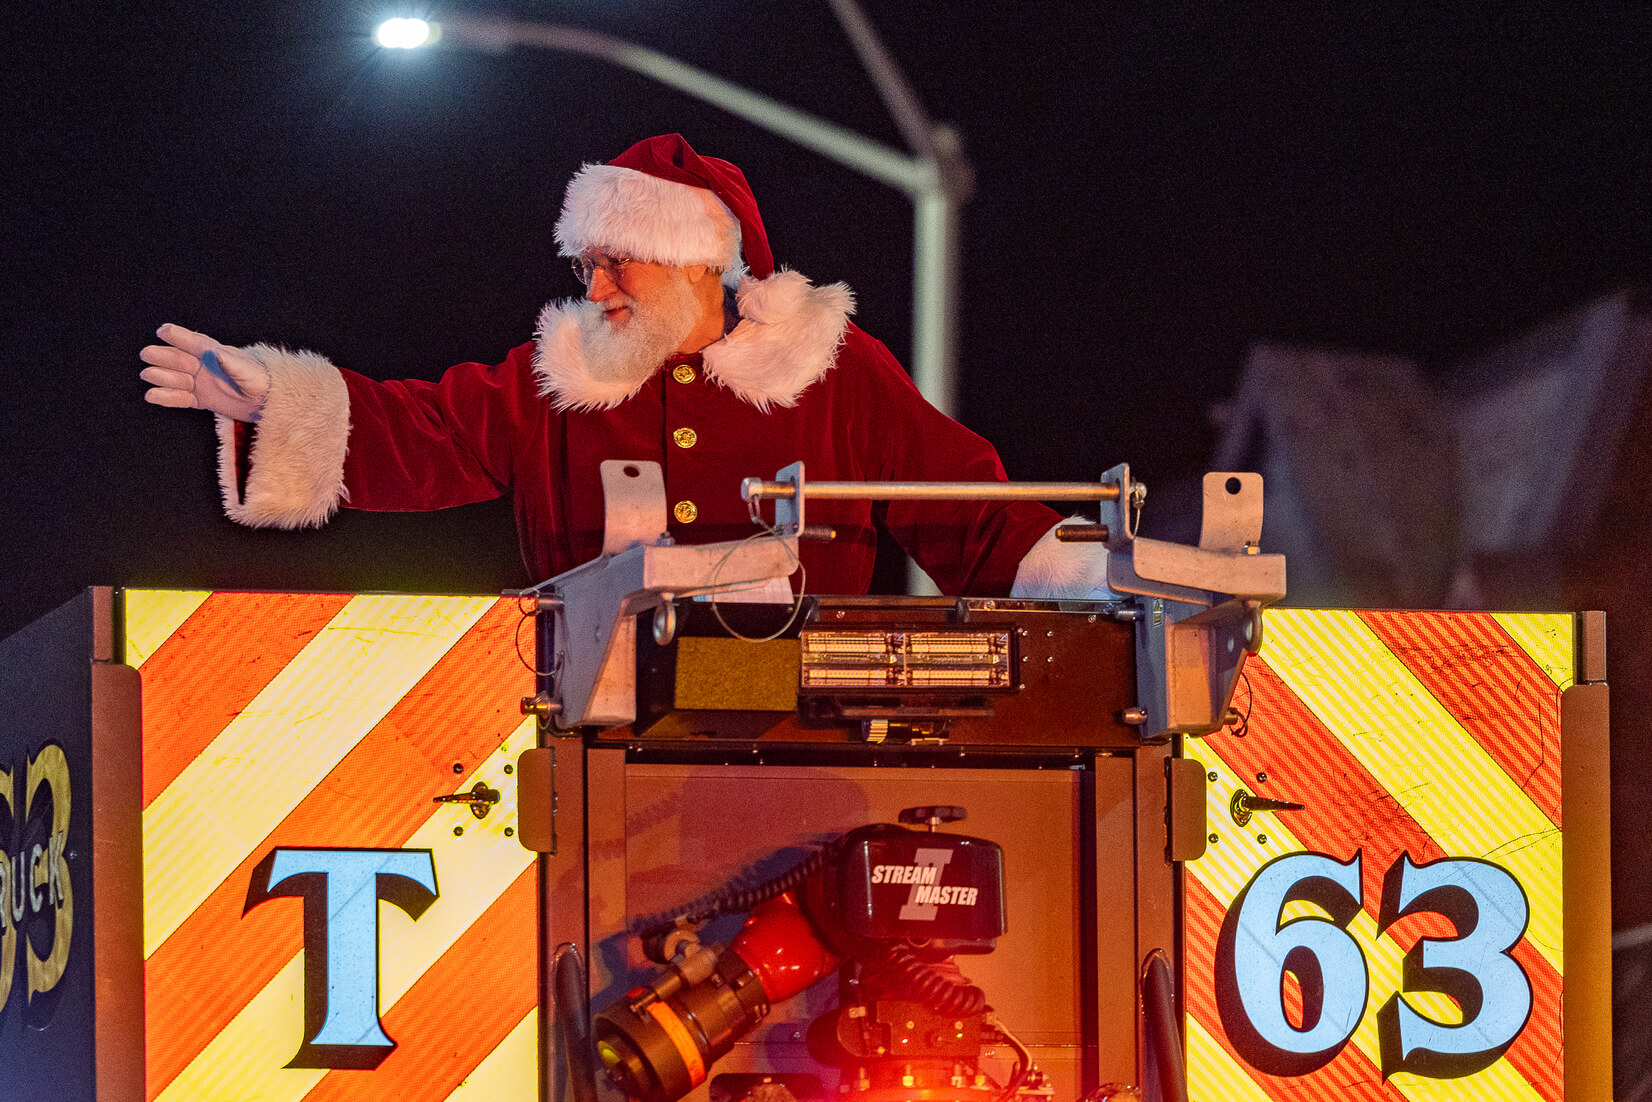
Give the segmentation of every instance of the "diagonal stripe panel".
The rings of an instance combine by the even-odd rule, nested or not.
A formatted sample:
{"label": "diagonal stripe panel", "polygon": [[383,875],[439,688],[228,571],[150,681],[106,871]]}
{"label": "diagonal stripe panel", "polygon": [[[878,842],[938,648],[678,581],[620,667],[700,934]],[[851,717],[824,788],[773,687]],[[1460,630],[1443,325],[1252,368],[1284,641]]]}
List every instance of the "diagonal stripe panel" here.
{"label": "diagonal stripe panel", "polygon": [[[144,884],[165,886],[165,892],[146,892],[144,904],[145,956],[149,956],[327,774],[494,602],[488,598],[423,598],[357,596],[269,684],[143,813]],[[218,809],[212,816],[201,814],[206,806]]]}
{"label": "diagonal stripe panel", "polygon": [[1423,686],[1495,760],[1511,780],[1525,792],[1556,828],[1562,826],[1560,769],[1561,753],[1559,694],[1553,682],[1490,616],[1482,613],[1364,612],[1359,615]]}
{"label": "diagonal stripe panel", "polygon": [[125,664],[141,669],[162,643],[212,595],[208,591],[124,589],[122,595],[125,624]]}
{"label": "diagonal stripe panel", "polygon": [[[485,820],[477,821],[463,805],[437,805],[434,813],[406,843],[406,848],[430,848],[437,863],[439,889],[450,900],[450,908],[437,915],[435,906],[416,922],[397,911],[398,920],[407,927],[398,941],[400,956],[381,961],[381,987],[387,1004],[399,999],[491,901],[533,864],[536,854],[524,848],[514,837],[517,821],[517,788],[510,770],[519,754],[535,745],[535,721],[529,718],[483,764],[475,776],[501,792],[501,799]],[[464,835],[454,835],[456,825],[465,827]]]}
{"label": "diagonal stripe panel", "polygon": [[[453,1095],[462,1080],[491,1054],[530,1013],[537,1000],[537,971],[523,964],[537,958],[537,875],[531,866],[523,870],[505,893],[434,963],[383,1018],[385,1028],[399,1046],[374,1072],[370,1083],[351,1071],[331,1071],[305,1098],[305,1102],[351,1102],[393,1097],[398,1102],[441,1102]],[[512,1084],[518,1095],[532,1090],[538,1063],[527,1064],[529,1076]]]}
{"label": "diagonal stripe panel", "polygon": [[1233,1056],[1201,1022],[1197,1015],[1189,1014],[1185,1021],[1185,1041],[1187,1056],[1188,1089],[1191,1102],[1275,1102],[1250,1076],[1248,1069]]}
{"label": "diagonal stripe panel", "polygon": [[1269,620],[1267,663],[1326,726],[1341,733],[1344,746],[1446,853],[1485,859],[1506,868],[1530,896],[1554,904],[1533,906],[1527,937],[1558,971],[1562,971],[1561,834],[1440,702],[1434,699],[1355,613],[1284,609]]}
{"label": "diagonal stripe panel", "polygon": [[[1305,810],[1258,817],[1272,835],[1287,824],[1306,847],[1344,859],[1361,850],[1364,854],[1363,897],[1367,911],[1374,916],[1382,893],[1384,872],[1406,852],[1419,864],[1446,854],[1366,770],[1341,741],[1315,717],[1266,664],[1259,659],[1246,666],[1251,702],[1250,736],[1243,739],[1224,731],[1199,746],[1200,757],[1232,772],[1218,787],[1210,814],[1224,836],[1230,827],[1226,802],[1236,787],[1307,803]],[[1526,939],[1512,953],[1533,984],[1534,1016],[1506,1056],[1548,1099],[1562,1097],[1562,976]],[[1428,929],[1420,916],[1397,923],[1388,934],[1406,951],[1422,936],[1451,936],[1449,926]],[[1205,865],[1202,861],[1191,866],[1196,876]],[[1259,774],[1269,777],[1265,784],[1254,780]]]}
{"label": "diagonal stripe panel", "polygon": [[[202,602],[157,647],[141,669],[147,691],[144,705],[143,805],[147,808],[266,687],[351,599],[346,595],[213,593]],[[134,626],[129,606],[127,630],[155,636],[160,626],[142,618]],[[256,649],[240,645],[251,631],[258,640]]]}
{"label": "diagonal stripe panel", "polygon": [[[1362,851],[1364,910],[1349,927],[1371,967],[1371,999],[1355,1040],[1375,1063],[1378,1055],[1374,1013],[1389,994],[1400,989],[1402,956],[1422,937],[1451,938],[1455,931],[1441,915],[1416,915],[1397,922],[1379,938],[1375,928],[1384,872],[1407,850],[1418,861],[1439,856],[1438,848],[1401,812],[1376,795],[1376,785],[1340,743],[1314,719],[1260,661],[1247,666],[1253,700],[1249,738],[1220,733],[1198,747],[1199,759],[1218,776],[1209,793],[1207,813],[1220,841],[1189,867],[1190,879],[1199,879],[1224,910],[1265,861],[1299,849],[1328,853],[1342,861]],[[1561,978],[1524,939],[1512,953],[1533,984],[1533,1017],[1489,1079],[1486,1072],[1471,1080],[1476,1097],[1490,1097],[1491,1080],[1516,1072],[1549,1102],[1562,1098]],[[1226,805],[1233,790],[1242,787],[1307,802],[1305,810],[1257,817],[1244,831],[1233,828]],[[1445,1022],[1460,1019],[1454,1004],[1440,995],[1413,991],[1405,996],[1415,1009]],[[1203,941],[1189,920],[1189,958],[1214,955],[1216,930],[1209,931]],[[1250,783],[1259,773],[1268,777],[1266,785]],[[1376,815],[1364,819],[1359,811],[1373,806]],[[1511,1096],[1526,1096],[1525,1084],[1519,1084]],[[1265,831],[1266,845],[1254,840]]]}
{"label": "diagonal stripe panel", "polygon": [[[1254,824],[1248,832],[1218,834],[1220,840],[1197,864],[1198,881],[1210,894],[1216,913],[1197,912],[1190,903],[1184,921],[1190,956],[1200,953],[1204,970],[1212,969],[1221,922],[1257,869],[1268,860],[1312,848],[1283,823],[1273,823],[1264,832]],[[1376,1014],[1383,1000],[1400,986],[1403,948],[1390,939],[1377,938],[1375,914],[1361,909],[1345,929],[1358,945],[1368,973],[1367,1006],[1346,1050],[1328,1065],[1339,1070],[1317,1072],[1303,1079],[1256,1074],[1272,1088],[1285,1082],[1316,1097],[1330,1085],[1338,1095],[1349,1084],[1360,1084],[1368,1073],[1380,1079],[1380,1046]],[[1223,761],[1205,748],[1206,766],[1214,765],[1220,781],[1209,792],[1206,812],[1214,817],[1225,814],[1226,805],[1220,794],[1237,782]],[[1413,993],[1409,997],[1415,1008],[1445,1022],[1458,1017],[1452,1002],[1434,993]],[[1303,1010],[1300,988],[1294,981],[1282,984],[1281,998],[1289,1020],[1301,1023]],[[1286,920],[1324,914],[1308,904],[1290,904],[1283,913]],[[1513,1093],[1490,1091],[1484,1096],[1530,1102],[1529,1093],[1517,1088]],[[1452,930],[1442,919],[1423,932],[1448,937]],[[1395,1097],[1414,1098],[1415,1092],[1400,1091]],[[1486,1084],[1477,1079],[1475,1088],[1482,1091]],[[1211,1018],[1211,1028],[1218,1028],[1218,1019]]]}
{"label": "diagonal stripe panel", "polygon": [[[1267,1097],[1283,1102],[1338,1102],[1345,1099],[1363,1102],[1406,1102],[1407,1096],[1392,1084],[1383,1083],[1379,1068],[1356,1038],[1322,1069],[1308,1077],[1273,1077],[1248,1066],[1232,1047],[1221,1024],[1215,998],[1216,982],[1213,968],[1216,939],[1231,900],[1219,900],[1205,882],[1189,877],[1184,882],[1184,927],[1187,939],[1185,987],[1189,1013],[1194,1020],[1216,1040],[1227,1059],[1244,1067],[1249,1086],[1260,1086]],[[1191,1096],[1191,1102],[1229,1102],[1234,1096],[1221,1092]]]}
{"label": "diagonal stripe panel", "polygon": [[536,1083],[538,1075],[538,1029],[539,1013],[536,1005],[506,1037],[448,1097],[448,1102],[497,1102],[502,1099],[519,1098],[531,1092],[523,1085]]}
{"label": "diagonal stripe panel", "polygon": [[1568,613],[1493,613],[1493,618],[1511,638],[1560,690],[1568,688],[1575,681],[1575,617]]}
{"label": "diagonal stripe panel", "polygon": [[[146,1099],[170,1102],[202,1102],[221,1099],[239,1102],[287,1102],[300,1097],[322,1079],[325,1070],[285,1068],[304,1039],[304,979],[302,954],[292,957],[219,1036],[218,1041],[160,1090],[152,1077],[146,1087]],[[287,922],[302,926],[302,901],[287,898],[272,900],[263,907],[284,910]]]}
{"label": "diagonal stripe panel", "polygon": [[[275,900],[241,916],[249,877],[254,864],[276,846],[401,847],[432,814],[431,798],[475,783],[475,768],[523,723],[515,703],[531,682],[515,654],[513,633],[518,614],[510,602],[499,601],[429,671],[278,827],[256,845],[146,962],[147,1061],[152,1092],[167,1085],[301,947],[301,928],[282,915]],[[216,983],[202,987],[201,974],[215,975]],[[458,809],[450,814],[456,823],[470,820]],[[505,778],[507,798],[515,791]]]}
{"label": "diagonal stripe panel", "polygon": [[[534,742],[531,720],[482,764],[476,776],[502,792],[501,802],[485,820],[476,821],[460,806],[435,806],[427,821],[406,841],[407,848],[430,848],[437,872],[438,899],[416,922],[390,904],[380,903],[380,1001],[386,1023],[397,1004],[456,942],[473,937],[499,937],[493,927],[477,924],[520,877],[533,882],[533,856],[504,831],[515,829],[515,787],[503,769]],[[256,1099],[260,1102],[296,1102],[321,1081],[323,1072],[283,1068],[303,1038],[302,953],[293,957],[164,1089],[152,1095],[164,1102],[191,1102],[196,1099]],[[488,1000],[489,991],[448,989],[441,1004],[450,1024],[464,999]],[[301,901],[276,898],[257,909],[285,910],[288,925],[302,928]],[[534,974],[527,957],[501,963]],[[452,834],[456,822],[467,827],[462,837]],[[504,1027],[488,1046],[496,1045],[510,1027]]]}
{"label": "diagonal stripe panel", "polygon": [[[1419,936],[1450,937],[1454,931],[1440,916],[1418,916],[1406,919],[1378,937],[1375,914],[1367,908],[1358,912],[1345,929],[1358,945],[1368,971],[1369,987],[1365,1012],[1349,1044],[1327,1067],[1305,1078],[1280,1078],[1257,1073],[1257,1080],[1286,1098],[1285,1083],[1314,1097],[1329,1086],[1335,1098],[1362,1082],[1367,1068],[1380,1079],[1378,1009],[1402,984],[1403,955]],[[1208,857],[1197,862],[1206,879],[1189,881],[1209,891],[1211,909],[1200,910],[1190,895],[1185,920],[1191,976],[1209,974],[1210,992],[1214,992],[1214,975],[1210,972],[1220,925],[1235,897],[1259,865],[1272,858],[1311,847],[1286,829],[1275,827],[1269,829],[1266,843],[1217,845],[1223,858],[1207,866]],[[1545,1096],[1533,1087],[1512,1056],[1464,1080],[1437,1080],[1410,1074],[1396,1074],[1387,1086],[1410,1100],[1471,1098],[1479,1102],[1537,1102]],[[1460,1012],[1450,1000],[1436,993],[1408,992],[1405,999],[1418,1011],[1443,1022],[1460,1021]],[[1292,983],[1284,985],[1283,995],[1288,1018],[1300,1022],[1302,1009],[1299,989]],[[1322,913],[1306,905],[1293,904],[1284,912],[1287,919]],[[1206,1022],[1214,1030],[1219,1028],[1219,1018],[1212,1016]]]}

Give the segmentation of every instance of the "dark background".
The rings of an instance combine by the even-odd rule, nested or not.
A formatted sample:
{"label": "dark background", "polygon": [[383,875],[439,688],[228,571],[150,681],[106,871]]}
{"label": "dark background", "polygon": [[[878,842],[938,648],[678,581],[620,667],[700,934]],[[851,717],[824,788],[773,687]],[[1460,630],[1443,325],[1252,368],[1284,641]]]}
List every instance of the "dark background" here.
{"label": "dark background", "polygon": [[[495,360],[528,336],[540,305],[578,290],[551,238],[564,182],[582,160],[605,160],[646,134],[675,130],[746,169],[780,259],[818,281],[846,280],[860,295],[859,322],[904,357],[909,351],[911,216],[906,198],[712,108],[600,63],[548,52],[379,51],[367,37],[381,16],[415,11],[352,0],[340,3],[37,6],[7,17],[3,339],[6,431],[3,635],[92,584],[487,591],[523,583],[507,511],[496,504],[416,517],[343,514],[323,533],[246,532],[218,514],[208,416],[145,406],[135,353],[168,319],[238,344],[263,339],[315,349],[372,375],[433,375],[459,359]],[[868,12],[933,116],[960,125],[980,181],[967,213],[960,418],[996,442],[1013,478],[1086,479],[1125,459],[1149,485],[1169,485],[1202,469],[1213,438],[1208,408],[1230,394],[1250,342],[1261,337],[1415,355],[1433,372],[1620,283],[1652,279],[1652,18],[1643,4],[1420,6],[944,3],[868,3]],[[901,140],[823,1],[634,0],[470,5],[468,9],[559,21],[621,34],[894,145]]]}
{"label": "dark background", "polygon": [[[860,323],[905,358],[910,348],[911,212],[906,198],[720,112],[609,66],[555,53],[381,52],[367,36],[386,15],[436,14],[390,3],[37,3],[7,13],[0,39],[4,156],[0,158],[4,471],[0,637],[95,584],[233,588],[489,592],[526,583],[502,503],[417,516],[342,514],[321,533],[252,532],[221,518],[208,416],[145,406],[136,353],[164,320],[199,328],[230,344],[265,340],[314,349],[373,376],[434,376],[456,360],[496,360],[527,337],[543,302],[577,292],[550,232],[567,178],[583,160],[607,160],[641,137],[674,130],[747,171],[781,263],[858,291]],[[1362,5],[863,0],[930,113],[960,126],[979,181],[966,213],[960,419],[997,443],[1012,478],[1086,480],[1122,459],[1155,488],[1183,485],[1211,460],[1214,407],[1231,395],[1252,342],[1263,339],[1412,356],[1443,390],[1464,359],[1622,285],[1652,286],[1652,8],[1643,3]],[[823,0],[472,0],[467,10],[569,23],[628,37],[898,147],[901,140]],[[1651,405],[1616,470],[1611,538],[1575,567],[1571,607],[1606,607],[1640,642],[1613,651],[1618,926],[1652,922],[1652,885],[1641,828],[1652,802],[1652,635],[1641,607],[1652,582]]]}

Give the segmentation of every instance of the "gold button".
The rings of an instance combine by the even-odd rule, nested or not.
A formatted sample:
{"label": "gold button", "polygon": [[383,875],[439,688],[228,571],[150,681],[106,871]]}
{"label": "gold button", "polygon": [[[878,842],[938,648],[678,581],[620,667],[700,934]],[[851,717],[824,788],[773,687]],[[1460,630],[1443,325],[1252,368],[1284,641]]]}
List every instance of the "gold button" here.
{"label": "gold button", "polygon": [[685,449],[693,447],[697,441],[697,433],[691,428],[683,427],[674,431],[672,435],[675,443],[680,447]]}
{"label": "gold button", "polygon": [[672,374],[675,380],[683,384],[691,383],[695,380],[696,374],[693,366],[687,363],[679,363],[673,370]]}
{"label": "gold button", "polygon": [[677,502],[673,511],[676,521],[686,524],[696,520],[698,513],[696,504],[689,500]]}

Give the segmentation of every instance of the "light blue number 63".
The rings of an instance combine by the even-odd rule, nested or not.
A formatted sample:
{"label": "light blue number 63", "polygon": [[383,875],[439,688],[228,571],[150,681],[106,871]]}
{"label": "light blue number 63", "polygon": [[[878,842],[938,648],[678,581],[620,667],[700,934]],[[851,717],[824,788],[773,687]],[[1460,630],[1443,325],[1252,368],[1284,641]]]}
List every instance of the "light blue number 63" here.
{"label": "light blue number 63", "polygon": [[[1343,863],[1323,854],[1299,853],[1277,858],[1260,869],[1230,907],[1216,948],[1217,1008],[1228,1037],[1244,1060],[1268,1074],[1300,1077],[1326,1065],[1348,1043],[1363,1016],[1369,985],[1365,957],[1346,927],[1362,906],[1361,853]],[[1457,858],[1416,865],[1406,853],[1385,875],[1378,936],[1406,915],[1433,911],[1453,922],[1455,938],[1420,938],[1404,958],[1401,987],[1378,1011],[1378,1033],[1384,1079],[1401,1070],[1437,1079],[1471,1075],[1495,1062],[1524,1027],[1532,1008],[1532,987],[1521,966],[1508,954],[1525,931],[1530,905],[1516,880],[1500,867],[1475,859]],[[1462,1022],[1450,1025],[1425,1016],[1403,999],[1404,991],[1446,993],[1462,1007]],[[1300,1028],[1289,1020],[1284,1003],[1285,974],[1295,977],[1302,1001]],[[1302,900],[1321,907],[1329,918],[1313,915],[1282,921],[1287,904]]]}

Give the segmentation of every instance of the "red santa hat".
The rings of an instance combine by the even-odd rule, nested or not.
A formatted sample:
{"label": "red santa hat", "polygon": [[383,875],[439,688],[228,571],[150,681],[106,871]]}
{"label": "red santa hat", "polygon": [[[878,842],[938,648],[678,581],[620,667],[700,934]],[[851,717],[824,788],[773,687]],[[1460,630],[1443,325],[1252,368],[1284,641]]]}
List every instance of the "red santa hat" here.
{"label": "red santa hat", "polygon": [[730,162],[697,154],[680,134],[670,134],[644,139],[605,165],[585,164],[569,183],[555,231],[561,254],[572,257],[594,248],[673,266],[704,264],[724,271],[724,283],[734,287],[745,270],[761,281],[774,273],[774,263],[754,197],[742,172]]}

